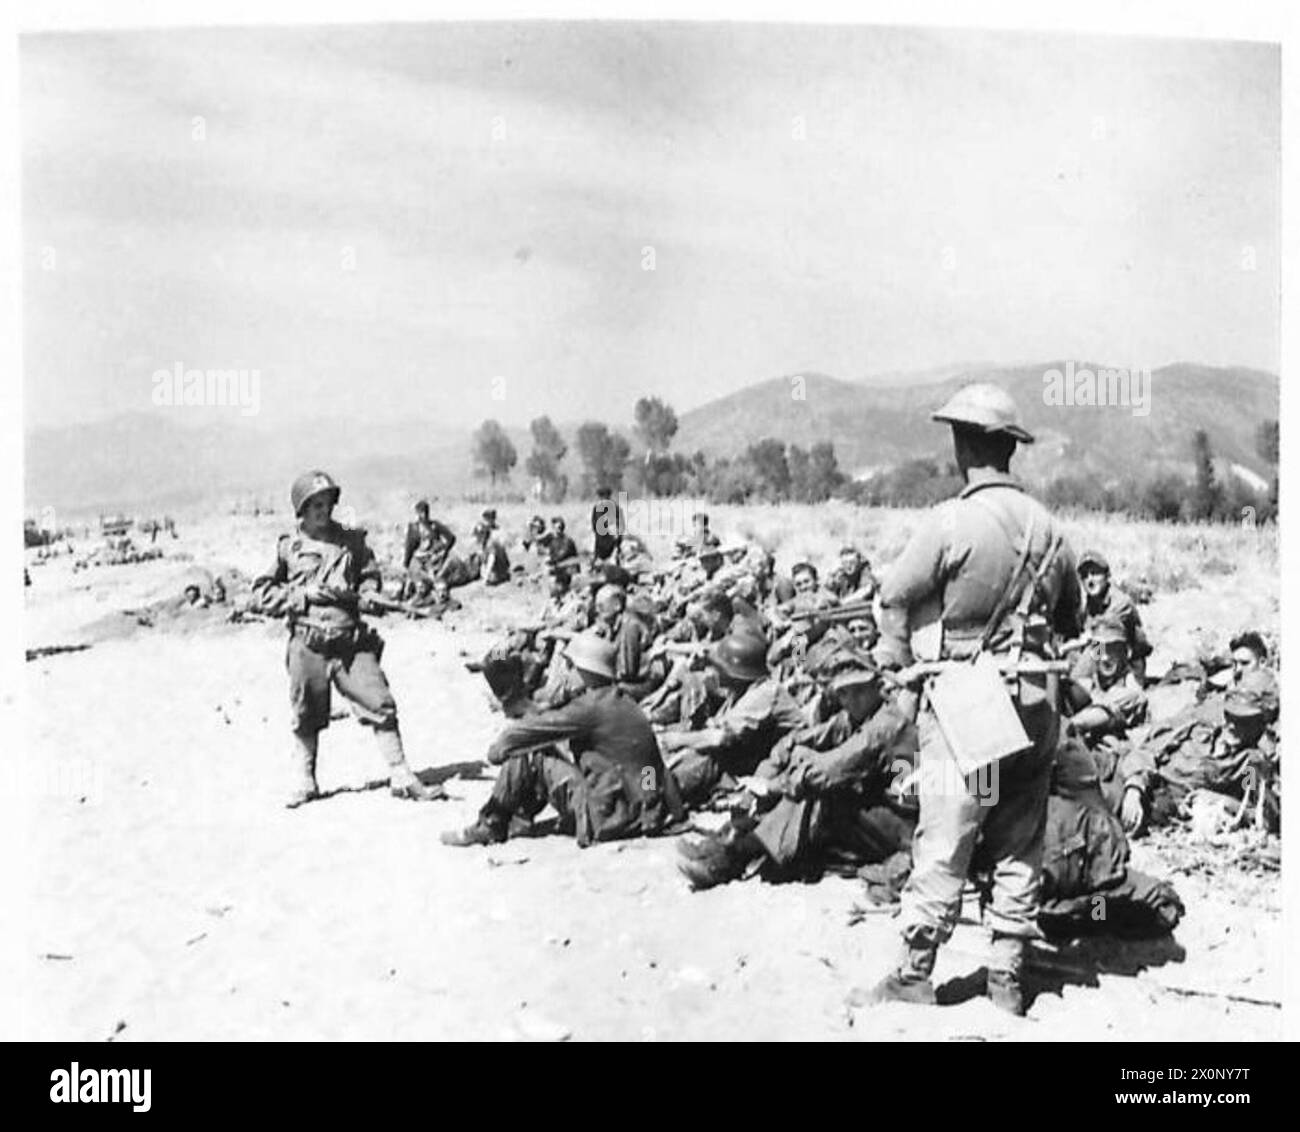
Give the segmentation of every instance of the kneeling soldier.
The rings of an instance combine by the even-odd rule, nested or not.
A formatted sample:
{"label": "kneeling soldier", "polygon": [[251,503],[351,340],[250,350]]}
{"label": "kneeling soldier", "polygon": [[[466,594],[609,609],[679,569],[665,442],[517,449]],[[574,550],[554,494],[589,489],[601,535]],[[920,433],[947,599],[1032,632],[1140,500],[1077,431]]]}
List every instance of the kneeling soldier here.
{"label": "kneeling soldier", "polygon": [[290,631],[286,658],[293,712],[294,760],[299,779],[286,804],[291,809],[319,796],[315,773],[319,732],[329,725],[332,686],[348,699],[360,721],[373,729],[390,772],[390,787],[395,796],[423,800],[442,796],[442,791],[423,787],[405,760],[394,700],[379,662],[384,642],[360,615],[371,610],[370,595],[379,592],[382,578],[363,530],[342,527],[331,518],[341,490],[324,472],[309,472],[298,478],[291,487],[291,502],[299,521],[297,532],[280,537],[274,566],[253,583],[254,598],[258,612],[286,616]]}

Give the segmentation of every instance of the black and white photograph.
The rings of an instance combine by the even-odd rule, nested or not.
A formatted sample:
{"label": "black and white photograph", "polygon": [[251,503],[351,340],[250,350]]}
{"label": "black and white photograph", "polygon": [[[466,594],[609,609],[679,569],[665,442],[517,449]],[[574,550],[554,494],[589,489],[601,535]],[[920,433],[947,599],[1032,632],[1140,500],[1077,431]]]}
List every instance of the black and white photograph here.
{"label": "black and white photograph", "polygon": [[[1283,209],[1283,57],[1296,40],[1171,21],[1165,31],[963,18],[772,15],[388,16],[382,6],[251,20],[220,13],[64,21],[30,12],[15,34],[15,333],[7,382],[25,561],[11,629],[23,739],[5,753],[13,889],[5,965],[15,986],[7,1036],[34,1042],[110,1043],[125,1066],[136,1042],[1161,1042],[1164,1079],[1137,1056],[1113,1090],[1175,1090],[1173,1104],[1248,1105],[1250,1081],[1182,1079],[1176,1042],[1280,1042],[1286,1035],[1281,809]],[[41,1088],[53,1103],[114,1100],[147,1111],[149,1083],[61,1062]]]}

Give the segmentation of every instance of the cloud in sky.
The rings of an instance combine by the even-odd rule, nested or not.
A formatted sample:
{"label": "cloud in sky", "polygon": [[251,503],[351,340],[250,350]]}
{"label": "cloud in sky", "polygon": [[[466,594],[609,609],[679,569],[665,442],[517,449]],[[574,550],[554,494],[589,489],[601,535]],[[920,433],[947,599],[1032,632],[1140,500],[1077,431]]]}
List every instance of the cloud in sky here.
{"label": "cloud in sky", "polygon": [[[300,412],[382,418],[408,412],[452,423],[594,416],[625,422],[637,396],[655,392],[684,409],[772,374],[816,369],[847,378],[976,358],[1009,361],[1070,356],[1152,366],[1179,359],[1278,368],[1279,56],[1274,46],[845,27],[601,24],[440,24],[27,36],[23,41],[25,358],[28,423],[48,425],[147,407],[155,368],[256,366],[267,421]],[[506,400],[493,401],[493,377],[505,377]]]}

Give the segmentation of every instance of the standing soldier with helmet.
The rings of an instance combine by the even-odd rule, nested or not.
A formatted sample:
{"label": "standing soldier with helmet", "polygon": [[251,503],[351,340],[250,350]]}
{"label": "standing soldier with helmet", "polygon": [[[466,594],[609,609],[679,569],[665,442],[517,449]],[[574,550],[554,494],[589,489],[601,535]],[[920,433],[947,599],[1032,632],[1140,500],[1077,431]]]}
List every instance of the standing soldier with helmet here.
{"label": "standing soldier with helmet", "polygon": [[374,730],[382,754],[390,770],[390,787],[394,796],[422,800],[443,796],[441,791],[424,788],[407,763],[398,726],[397,708],[380,664],[383,643],[378,634],[361,620],[361,614],[372,611],[371,596],[380,593],[382,577],[363,530],[343,527],[331,518],[341,490],[327,473],[316,471],[299,476],[291,487],[291,502],[298,520],[298,531],[279,538],[274,566],[252,584],[258,612],[286,616],[290,628],[286,659],[293,716],[293,755],[298,781],[286,804],[290,809],[320,796],[315,775],[319,732],[329,725],[332,686],[348,699],[360,721]]}
{"label": "standing soldier with helmet", "polygon": [[[1073,554],[1054,519],[1008,472],[1016,444],[1034,441],[1020,424],[1013,399],[997,385],[964,386],[931,418],[951,424],[956,462],[967,485],[957,497],[936,506],[882,582],[882,652],[903,663],[922,650],[942,674],[927,686],[920,718],[920,815],[913,848],[914,868],[902,896],[903,955],[895,970],[865,996],[855,992],[853,1004],[893,1001],[935,1003],[931,977],[938,947],[950,937],[960,912],[963,889],[975,857],[992,869],[989,995],[998,1006],[1021,1015],[1025,1008],[1021,974],[1026,940],[1038,936],[1039,884],[1051,773],[1060,724],[1058,680],[1053,666],[1058,640],[1078,636],[1081,596]],[[1001,713],[1002,733],[1014,733],[992,766],[997,790],[982,798],[974,783],[978,772],[948,776],[958,749],[991,733],[998,705],[1015,710]],[[978,698],[962,712],[938,716],[942,692],[951,693],[950,673],[958,680],[985,673],[991,682],[982,704]]]}

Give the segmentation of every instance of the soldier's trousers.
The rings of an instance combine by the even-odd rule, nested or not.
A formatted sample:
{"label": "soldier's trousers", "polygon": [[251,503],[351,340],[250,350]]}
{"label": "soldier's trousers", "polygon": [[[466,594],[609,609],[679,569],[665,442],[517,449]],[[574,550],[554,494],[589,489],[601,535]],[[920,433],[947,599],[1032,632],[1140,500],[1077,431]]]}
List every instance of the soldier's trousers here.
{"label": "soldier's trousers", "polygon": [[479,815],[486,821],[496,822],[516,816],[532,819],[550,804],[560,816],[562,828],[572,828],[573,802],[583,786],[583,776],[578,768],[554,751],[543,750],[510,757],[499,767],[491,795]]}
{"label": "soldier's trousers", "polygon": [[622,777],[613,766],[593,771],[590,776],[553,750],[543,749],[524,754],[510,756],[499,768],[492,792],[480,813],[480,820],[505,832],[510,818],[517,816],[532,819],[549,804],[559,815],[561,832],[573,834],[581,847],[599,841],[634,836],[644,832],[640,805],[627,795]]}
{"label": "soldier's trousers", "polygon": [[913,870],[902,895],[901,926],[905,939],[918,936],[942,943],[950,936],[960,913],[963,888],[979,843],[981,863],[989,866],[993,882],[988,920],[994,932],[1026,938],[1036,938],[1040,875],[1053,759],[1059,733],[1059,716],[1054,705],[1040,695],[1028,705],[1017,701],[1016,709],[1033,746],[996,764],[996,775],[969,776],[964,783],[950,770],[954,759],[932,713],[925,710],[919,718],[921,783],[919,820],[913,845]]}
{"label": "soldier's trousers", "polygon": [[882,804],[871,804],[855,793],[844,790],[832,792],[824,797],[798,800],[783,798],[769,811],[760,817],[753,833],[771,860],[779,866],[788,867],[817,856],[832,856],[837,860],[861,865],[879,863],[910,846],[915,826],[915,821]]}
{"label": "soldier's trousers", "polygon": [[389,729],[397,726],[397,706],[381,667],[378,652],[368,649],[346,649],[331,655],[311,650],[296,633],[289,637],[286,655],[286,665],[289,675],[293,730],[303,734],[314,734],[328,726],[331,712],[331,689],[336,688],[348,701],[356,717],[363,723],[379,729]]}

